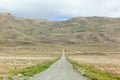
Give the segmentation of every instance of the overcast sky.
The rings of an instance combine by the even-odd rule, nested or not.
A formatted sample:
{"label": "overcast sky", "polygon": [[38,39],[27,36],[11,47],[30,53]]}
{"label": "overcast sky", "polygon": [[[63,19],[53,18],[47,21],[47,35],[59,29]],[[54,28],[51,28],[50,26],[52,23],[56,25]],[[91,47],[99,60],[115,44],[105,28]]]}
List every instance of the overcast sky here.
{"label": "overcast sky", "polygon": [[68,18],[79,16],[99,16],[120,17],[120,0],[0,0],[0,12],[8,12],[14,15],[14,16],[23,17],[29,17],[45,19],[54,20],[64,20]]}

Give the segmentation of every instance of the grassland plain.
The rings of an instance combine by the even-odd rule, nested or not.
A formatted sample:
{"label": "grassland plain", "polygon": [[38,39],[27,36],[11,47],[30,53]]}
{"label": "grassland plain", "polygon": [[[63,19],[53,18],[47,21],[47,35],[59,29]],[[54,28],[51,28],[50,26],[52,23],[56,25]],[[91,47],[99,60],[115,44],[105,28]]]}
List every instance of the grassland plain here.
{"label": "grassland plain", "polygon": [[1,78],[5,78],[5,79],[10,76],[17,76],[18,74],[22,76],[29,76],[41,71],[42,71],[50,66],[50,64],[51,64],[55,61],[57,57],[56,58],[54,57],[37,57],[39,58],[33,57],[24,57],[26,58],[22,57],[23,58],[19,57],[15,58],[17,59],[9,57],[5,58],[2,57],[2,59],[0,59],[0,63],[3,63],[1,64],[0,65],[0,71],[1,69],[0,74]]}
{"label": "grassland plain", "polygon": [[[8,72],[13,71],[13,70],[23,69],[27,67],[33,66],[38,64],[41,64],[50,60],[52,60],[56,58],[59,57],[61,51],[61,49],[65,49],[66,52],[70,54],[74,53],[75,55],[72,55],[73,57],[73,59],[76,58],[75,60],[77,59],[80,59],[80,60],[85,60],[86,57],[87,57],[87,54],[86,53],[89,53],[88,57],[91,57],[89,56],[91,54],[92,57],[92,53],[97,53],[99,58],[101,58],[101,62],[103,62],[106,57],[106,60],[108,59],[107,56],[103,57],[101,55],[106,55],[107,53],[113,53],[114,52],[114,53],[119,53],[119,47],[117,48],[116,46],[112,46],[110,45],[110,46],[104,44],[98,44],[98,43],[95,43],[95,44],[90,44],[90,43],[89,44],[86,43],[86,44],[77,45],[77,44],[73,45],[73,44],[65,44],[65,45],[60,45],[60,44],[46,44],[46,43],[31,44],[30,46],[28,43],[27,45],[10,45],[8,46],[8,45],[1,45],[1,48],[0,49],[2,50],[0,51],[0,70],[1,72],[0,72],[1,77],[7,77],[9,75]],[[81,55],[76,58],[76,56],[75,56],[76,54],[83,54],[83,56]],[[111,58],[112,58],[112,55],[113,55],[113,58],[116,58],[114,57],[114,54],[111,54]],[[101,67],[103,66],[104,67],[106,65],[107,66],[108,64],[105,64],[105,65],[101,65]],[[97,56],[96,55],[94,60],[97,59]],[[113,64],[114,65],[113,63],[115,62],[111,62],[111,63],[109,62],[110,64],[109,64],[110,65],[110,64]],[[109,71],[107,68],[104,68],[104,70],[108,70]],[[117,65],[116,68],[118,69],[119,66]],[[89,58],[90,60],[87,60],[90,61],[93,59]],[[119,58],[119,56],[117,56],[117,54],[116,54],[116,56]],[[94,54],[93,54],[93,57],[94,57]],[[115,75],[117,75],[116,73]],[[112,59],[110,60],[111,61]],[[98,46],[98,45],[100,45]],[[100,52],[102,52],[100,53]],[[102,60],[102,59],[104,59]],[[113,60],[114,61],[114,59]],[[11,43],[10,43],[11,44]],[[85,56],[86,55],[86,56]],[[110,56],[110,55],[109,55]],[[86,61],[87,62],[87,61]],[[94,61],[93,61],[94,62]],[[100,61],[99,61],[100,62]],[[92,63],[91,63],[92,64]],[[118,63],[119,64],[119,63]]]}
{"label": "grassland plain", "polygon": [[[61,55],[59,54],[61,53],[57,52],[56,53],[51,50],[51,48],[54,48],[55,49],[53,45],[53,47],[49,47],[50,45],[45,47],[44,46],[41,47],[40,45],[39,48],[37,44],[36,46],[31,45],[33,46],[28,45],[30,46],[2,46],[0,53],[0,74],[1,80],[3,79],[1,78],[7,78],[9,76],[9,72],[17,70],[23,70],[21,69],[26,70],[26,69],[28,70],[27,68],[31,69],[32,68],[28,68],[32,66],[38,67],[34,65],[41,65],[39,64],[43,65],[43,64],[56,59]],[[41,68],[44,69],[46,68]],[[44,49],[42,48],[44,47]],[[42,65],[41,67],[43,67]]]}
{"label": "grassland plain", "polygon": [[[11,74],[11,78],[9,75],[8,79],[12,79],[12,80],[21,78],[24,79],[22,78],[26,79],[34,75],[43,71],[47,69],[55,62],[60,58],[58,58],[56,59],[45,62],[41,64],[39,64],[32,66],[22,69],[16,70],[9,72]],[[17,76],[20,75],[22,76]]]}
{"label": "grassland plain", "polygon": [[94,53],[81,53],[77,54],[70,54],[69,57],[70,61],[76,69],[82,73],[83,75],[88,77],[92,79],[93,80],[120,80],[120,55],[119,53],[113,54],[115,53],[106,53],[102,54]]}

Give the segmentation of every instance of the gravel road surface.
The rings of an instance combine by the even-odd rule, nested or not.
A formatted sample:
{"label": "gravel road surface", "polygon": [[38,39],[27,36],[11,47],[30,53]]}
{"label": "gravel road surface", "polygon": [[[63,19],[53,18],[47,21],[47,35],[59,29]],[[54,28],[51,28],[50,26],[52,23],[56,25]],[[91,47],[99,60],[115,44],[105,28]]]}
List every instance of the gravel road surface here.
{"label": "gravel road surface", "polygon": [[63,53],[60,59],[61,60],[59,60],[51,66],[51,67],[44,71],[40,73],[33,76],[34,77],[29,78],[29,80],[86,80],[88,79],[82,76],[74,70],[72,66],[66,59],[65,55],[64,54],[64,50]]}

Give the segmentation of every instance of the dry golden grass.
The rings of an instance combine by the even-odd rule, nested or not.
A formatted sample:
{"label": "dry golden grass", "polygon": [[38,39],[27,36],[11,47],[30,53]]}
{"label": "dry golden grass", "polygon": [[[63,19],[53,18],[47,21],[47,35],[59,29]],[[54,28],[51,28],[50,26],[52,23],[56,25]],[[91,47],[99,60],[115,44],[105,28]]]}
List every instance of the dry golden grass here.
{"label": "dry golden grass", "polygon": [[57,57],[51,57],[47,56],[49,57],[43,57],[45,56],[41,57],[43,56],[39,57],[0,57],[0,76],[4,77],[8,76],[8,72],[11,71],[18,69],[22,69],[28,67],[38,64],[41,64],[47,62],[56,58]]}
{"label": "dry golden grass", "polygon": [[16,70],[17,68],[17,70],[32,66],[34,65],[46,63],[46,62],[51,61],[58,58],[59,56],[59,54],[50,52],[49,50],[48,53],[46,48],[46,52],[44,48],[44,50],[42,50],[38,47],[32,47],[28,46],[30,47],[22,46],[10,47],[2,46],[0,49],[1,49],[0,52],[0,77],[7,77],[9,76],[9,72],[12,71]]}
{"label": "dry golden grass", "polygon": [[[58,57],[63,49],[65,49],[66,52],[71,53],[75,54],[73,55],[71,54],[70,57],[71,59],[72,57],[75,61],[79,61],[81,63],[91,64],[95,66],[95,68],[102,70],[106,70],[105,71],[110,73],[111,74],[113,73],[113,69],[112,71],[111,66],[116,72],[115,71],[113,75],[119,75],[120,73],[119,66],[120,68],[119,61],[119,54],[113,55],[115,54],[111,54],[105,53],[108,55],[103,55],[104,52],[112,52],[117,51],[114,53],[118,53],[120,49],[113,46],[109,46],[109,47],[102,44],[99,44],[99,47],[98,44],[93,44],[91,48],[91,44],[82,44],[82,43],[79,45],[70,45],[66,44],[62,45],[56,44],[50,44],[38,43],[40,44],[30,45],[11,45],[4,46],[6,45],[0,45],[0,76],[4,77],[8,76],[8,72],[16,69],[20,69],[32,66],[37,64],[41,64],[54,59]],[[96,55],[90,54],[88,55],[82,54],[83,52],[86,53],[93,53],[102,52],[102,55]],[[106,65],[110,65],[110,67],[108,66]]]}
{"label": "dry golden grass", "polygon": [[100,54],[95,53],[97,54],[93,53],[95,54],[90,53],[84,54],[86,53],[80,53],[78,54],[70,54],[69,57],[71,59],[78,62],[78,63],[83,64],[91,65],[95,68],[99,70],[105,71],[105,72],[110,74],[111,75],[116,76],[120,76],[120,54],[118,53],[107,53],[103,54],[102,52],[102,54],[98,53]]}

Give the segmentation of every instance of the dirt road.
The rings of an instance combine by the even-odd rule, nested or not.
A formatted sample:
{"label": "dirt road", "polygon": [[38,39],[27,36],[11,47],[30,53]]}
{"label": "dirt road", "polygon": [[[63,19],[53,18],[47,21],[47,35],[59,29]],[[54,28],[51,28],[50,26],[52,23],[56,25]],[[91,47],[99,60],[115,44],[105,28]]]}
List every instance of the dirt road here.
{"label": "dirt road", "polygon": [[35,76],[32,77],[28,80],[87,80],[87,78],[85,78],[75,71],[72,66],[66,59],[65,55],[64,54],[64,50],[63,53],[60,60],[59,60],[55,63],[48,69],[47,70],[35,75]]}

